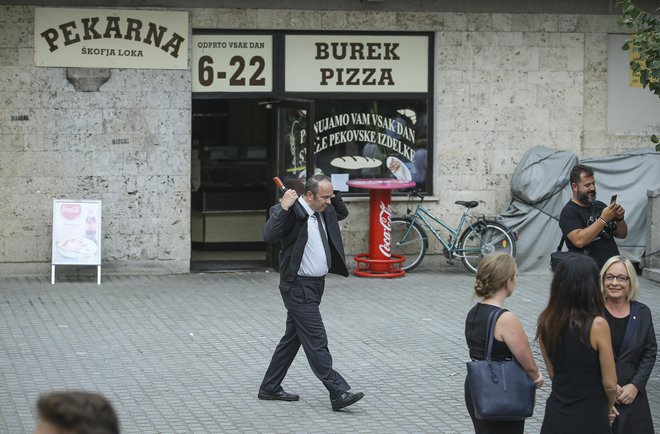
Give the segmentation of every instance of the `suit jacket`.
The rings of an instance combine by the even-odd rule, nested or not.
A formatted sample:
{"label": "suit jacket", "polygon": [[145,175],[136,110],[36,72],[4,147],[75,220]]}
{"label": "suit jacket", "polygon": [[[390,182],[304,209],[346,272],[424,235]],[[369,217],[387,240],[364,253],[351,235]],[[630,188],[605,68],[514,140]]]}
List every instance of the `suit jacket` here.
{"label": "suit jacket", "polygon": [[631,405],[616,405],[619,413],[612,426],[612,433],[617,434],[654,434],[653,420],[645,388],[656,359],[657,343],[650,309],[645,305],[634,300],[631,304],[631,314],[621,347],[615,358],[618,384],[622,386],[630,383],[635,385],[640,391]]}
{"label": "suit jacket", "polygon": [[[307,230],[308,215],[302,207],[295,204],[288,210],[284,211],[279,203],[270,208],[269,217],[263,229],[263,237],[266,242],[273,242],[280,241],[281,245],[280,256],[280,281],[294,281],[299,269],[308,237]],[[341,193],[335,190],[335,195],[322,214],[327,229],[331,255],[331,265],[328,272],[344,276],[348,276],[342,239],[338,222],[348,216],[348,210],[341,197]]]}
{"label": "suit jacket", "polygon": [[627,327],[632,327],[631,336],[629,341],[624,343],[616,357],[616,367],[618,382],[621,386],[632,382],[640,391],[644,393],[645,387],[655,363],[657,351],[657,343],[650,310],[645,304],[633,300],[632,304],[637,304],[639,308],[639,314],[629,320],[633,322]]}

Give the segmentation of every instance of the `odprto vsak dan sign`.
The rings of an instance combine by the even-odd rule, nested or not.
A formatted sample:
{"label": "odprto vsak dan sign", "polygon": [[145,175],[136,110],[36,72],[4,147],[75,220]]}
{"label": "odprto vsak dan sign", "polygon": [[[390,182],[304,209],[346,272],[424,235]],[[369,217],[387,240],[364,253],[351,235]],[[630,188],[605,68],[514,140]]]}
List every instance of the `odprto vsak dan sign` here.
{"label": "odprto vsak dan sign", "polygon": [[228,34],[213,35],[202,34],[193,36],[192,53],[192,69],[193,75],[192,88],[193,92],[271,92],[273,80],[273,48],[272,35]]}
{"label": "odprto vsak dan sign", "polygon": [[188,69],[188,13],[167,11],[46,8],[36,7],[35,12],[35,65],[47,67],[129,68],[166,69]]}

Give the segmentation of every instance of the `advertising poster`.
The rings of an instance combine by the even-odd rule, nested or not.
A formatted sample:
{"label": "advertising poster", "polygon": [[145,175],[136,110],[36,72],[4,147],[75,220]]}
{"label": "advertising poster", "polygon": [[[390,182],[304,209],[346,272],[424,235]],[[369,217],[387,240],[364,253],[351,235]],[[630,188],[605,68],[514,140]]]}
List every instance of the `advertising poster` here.
{"label": "advertising poster", "polygon": [[101,201],[84,201],[62,200],[54,199],[53,204],[53,228],[52,251],[52,265],[101,265]]}
{"label": "advertising poster", "polygon": [[620,49],[629,36],[623,35],[609,34],[608,39],[607,87],[608,94],[607,107],[607,130],[609,134],[620,135],[636,135],[649,136],[657,132],[660,127],[660,99],[647,89],[641,87],[639,77],[635,77],[631,71],[630,62],[637,54],[635,49],[631,52]]}

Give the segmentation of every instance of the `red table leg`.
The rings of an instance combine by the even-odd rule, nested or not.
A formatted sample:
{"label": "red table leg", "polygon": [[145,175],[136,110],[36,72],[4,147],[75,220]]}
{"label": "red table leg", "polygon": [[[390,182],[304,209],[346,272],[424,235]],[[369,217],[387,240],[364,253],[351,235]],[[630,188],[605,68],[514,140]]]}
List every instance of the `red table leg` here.
{"label": "red table leg", "polygon": [[[355,271],[356,275],[364,277],[400,277],[406,273],[400,268],[404,258],[398,255],[392,255],[391,250],[391,190],[387,189],[370,189],[370,233],[369,252],[368,256],[363,254],[354,257],[358,265]],[[366,269],[360,266],[365,263]]]}
{"label": "red table leg", "polygon": [[[391,190],[385,189],[379,190],[373,188],[370,192],[370,232],[369,255],[370,259],[380,260],[385,259],[390,259],[391,255]],[[388,270],[383,264],[373,264],[371,268],[373,272],[383,272]]]}

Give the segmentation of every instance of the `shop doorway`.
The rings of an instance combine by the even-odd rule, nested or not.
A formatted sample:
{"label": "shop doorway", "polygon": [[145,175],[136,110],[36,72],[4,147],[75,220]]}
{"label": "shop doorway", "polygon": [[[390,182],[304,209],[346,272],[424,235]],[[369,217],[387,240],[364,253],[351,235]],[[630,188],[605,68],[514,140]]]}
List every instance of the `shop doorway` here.
{"label": "shop doorway", "polygon": [[271,112],[267,103],[253,99],[192,99],[191,233],[192,246],[191,259],[191,271],[221,271],[266,268],[266,247],[261,234],[267,210],[271,203],[268,193],[269,175],[272,171],[269,162],[272,158]]}
{"label": "shop doorway", "polygon": [[269,207],[278,200],[279,193],[272,178],[279,177],[288,188],[295,188],[300,194],[308,170],[313,170],[308,158],[314,133],[309,120],[314,116],[312,100],[232,99],[194,99],[192,120],[191,219],[192,250],[191,255],[191,271],[214,271],[249,270],[278,267],[279,244],[266,244],[261,236]]}

